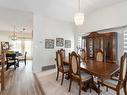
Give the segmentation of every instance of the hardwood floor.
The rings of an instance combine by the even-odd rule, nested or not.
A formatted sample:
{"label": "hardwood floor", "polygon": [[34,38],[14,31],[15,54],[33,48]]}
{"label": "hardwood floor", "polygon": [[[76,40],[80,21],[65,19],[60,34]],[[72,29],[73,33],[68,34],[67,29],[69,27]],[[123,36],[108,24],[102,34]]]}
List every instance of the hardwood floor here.
{"label": "hardwood floor", "polygon": [[0,95],[43,95],[40,90],[37,84],[33,74],[32,73],[32,61],[27,61],[27,65],[25,66],[23,62],[20,63],[19,66],[20,64],[19,69],[18,67],[15,71],[13,68],[13,66],[10,70],[9,75],[9,79],[6,84],[7,84],[5,90],[0,92]]}

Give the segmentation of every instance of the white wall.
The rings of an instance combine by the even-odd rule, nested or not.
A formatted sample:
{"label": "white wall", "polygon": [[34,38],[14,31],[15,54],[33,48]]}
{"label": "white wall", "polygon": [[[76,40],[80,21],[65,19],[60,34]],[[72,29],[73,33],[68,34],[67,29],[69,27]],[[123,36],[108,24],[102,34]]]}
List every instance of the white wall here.
{"label": "white wall", "polygon": [[8,42],[9,40],[9,33],[7,32],[0,32],[0,42],[3,41],[4,41]]}
{"label": "white wall", "polygon": [[42,17],[39,15],[35,14],[34,17],[34,24],[33,41],[33,47],[34,45],[33,52],[33,72],[38,72],[40,71],[42,66],[51,65],[56,63],[54,59],[56,55],[55,54],[57,49],[61,48],[65,48],[63,47],[56,47],[55,45],[54,49],[45,49],[45,39],[53,39],[55,40],[57,38],[64,38],[64,40],[71,40],[72,44],[71,42],[72,46],[71,44],[72,47],[68,49],[66,49],[66,53],[67,55],[69,50],[70,51],[74,49],[74,28],[72,24],[70,23],[54,20],[50,18]]}
{"label": "white wall", "polygon": [[85,18],[85,22],[83,26],[78,28],[81,30],[79,31],[85,32],[89,32],[99,30],[110,28],[115,27],[124,26],[122,25],[127,25],[127,11],[126,13],[127,9],[127,2],[122,2],[124,3],[120,3],[116,5],[115,5],[105,8],[100,9],[92,13],[87,15]]}

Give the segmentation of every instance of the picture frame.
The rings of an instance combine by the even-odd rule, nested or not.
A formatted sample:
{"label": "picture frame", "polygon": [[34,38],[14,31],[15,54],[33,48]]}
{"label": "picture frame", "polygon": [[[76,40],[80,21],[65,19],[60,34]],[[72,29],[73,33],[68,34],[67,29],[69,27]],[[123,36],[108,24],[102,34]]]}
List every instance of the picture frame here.
{"label": "picture frame", "polygon": [[71,48],[71,40],[65,40],[65,48]]}
{"label": "picture frame", "polygon": [[45,39],[45,48],[48,49],[53,49],[54,47],[54,39]]}
{"label": "picture frame", "polygon": [[64,38],[56,38],[56,46],[61,47],[65,46],[64,45]]}

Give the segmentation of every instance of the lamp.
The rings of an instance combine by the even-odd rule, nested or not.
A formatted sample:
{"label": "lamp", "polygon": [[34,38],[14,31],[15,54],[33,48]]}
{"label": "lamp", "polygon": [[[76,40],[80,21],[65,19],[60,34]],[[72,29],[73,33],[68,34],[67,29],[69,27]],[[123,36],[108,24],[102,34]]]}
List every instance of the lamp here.
{"label": "lamp", "polygon": [[11,36],[11,38],[13,41],[17,40],[17,36],[16,33],[12,33],[14,34]]}
{"label": "lamp", "polygon": [[83,24],[84,20],[84,13],[81,12],[80,7],[80,0],[79,0],[78,4],[79,2],[79,7],[78,5],[79,9],[79,13],[78,11],[74,16],[74,21],[77,26],[78,24],[78,26]]}
{"label": "lamp", "polygon": [[11,37],[11,41],[12,40],[14,41],[17,40],[17,36],[15,30],[15,25],[14,27],[14,32]]}

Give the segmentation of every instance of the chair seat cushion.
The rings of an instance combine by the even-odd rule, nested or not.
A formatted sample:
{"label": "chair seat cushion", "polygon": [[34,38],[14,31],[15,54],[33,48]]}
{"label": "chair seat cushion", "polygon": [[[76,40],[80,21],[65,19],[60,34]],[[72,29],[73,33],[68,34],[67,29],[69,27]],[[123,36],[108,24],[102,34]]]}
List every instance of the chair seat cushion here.
{"label": "chair seat cushion", "polygon": [[19,61],[20,60],[23,60],[25,58],[22,56],[18,56]]}
{"label": "chair seat cushion", "polygon": [[117,77],[113,76],[112,79],[117,80],[119,80],[119,77]]}
{"label": "chair seat cushion", "polygon": [[103,80],[98,79],[98,81],[104,84],[113,88],[117,88],[116,87],[118,83],[118,81],[113,79],[109,79],[105,80],[101,81]]}
{"label": "chair seat cushion", "polygon": [[90,79],[91,78],[93,77],[89,74],[85,72],[81,72],[81,79],[82,81],[86,81]]}
{"label": "chair seat cushion", "polygon": [[[81,81],[86,81],[90,79],[91,77],[92,79],[92,76],[85,72],[82,72],[80,73],[81,77]],[[73,75],[72,73],[72,77],[73,76],[78,79],[79,79],[79,75]]]}
{"label": "chair seat cushion", "polygon": [[8,60],[8,63],[14,63],[16,61],[12,60]]}
{"label": "chair seat cushion", "polygon": [[68,72],[69,70],[69,65],[65,65],[63,66],[64,68],[64,72]]}
{"label": "chair seat cushion", "polygon": [[[69,65],[64,65],[63,68],[65,73],[69,71]],[[60,71],[62,71],[62,67],[59,67]]]}

